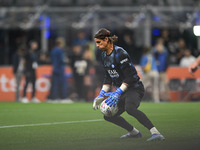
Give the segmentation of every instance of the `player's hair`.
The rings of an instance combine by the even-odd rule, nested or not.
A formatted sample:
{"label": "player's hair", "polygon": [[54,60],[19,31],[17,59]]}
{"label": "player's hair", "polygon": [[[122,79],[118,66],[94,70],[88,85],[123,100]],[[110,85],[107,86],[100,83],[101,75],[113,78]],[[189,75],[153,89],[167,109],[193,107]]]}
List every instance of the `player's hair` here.
{"label": "player's hair", "polygon": [[38,43],[36,40],[31,40],[30,42],[29,40],[28,47],[31,48],[31,46],[35,43],[39,44]]}
{"label": "player's hair", "polygon": [[24,45],[20,45],[17,50],[17,52],[22,53],[24,53],[26,50],[26,46]]}
{"label": "player's hair", "polygon": [[57,40],[55,42],[56,46],[63,47],[65,46],[65,39],[63,37],[59,37],[55,39]]}
{"label": "player's hair", "polygon": [[108,38],[111,43],[113,42],[115,42],[119,39],[118,38],[116,35],[112,35],[110,31],[104,28],[102,28],[98,30],[94,36],[94,38],[101,39],[105,39],[105,37],[109,37]]}

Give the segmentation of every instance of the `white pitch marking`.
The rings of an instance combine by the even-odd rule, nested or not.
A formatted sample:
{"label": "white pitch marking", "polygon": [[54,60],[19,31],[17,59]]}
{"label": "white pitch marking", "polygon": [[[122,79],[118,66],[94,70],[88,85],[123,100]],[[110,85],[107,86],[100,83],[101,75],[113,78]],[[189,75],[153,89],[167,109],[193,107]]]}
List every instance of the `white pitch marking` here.
{"label": "white pitch marking", "polygon": [[51,125],[66,124],[79,123],[94,122],[103,121],[103,119],[98,119],[94,120],[87,120],[73,121],[59,122],[47,123],[43,123],[31,124],[17,125],[12,125],[4,126],[0,126],[0,128],[9,128],[22,127],[37,126],[44,126]]}

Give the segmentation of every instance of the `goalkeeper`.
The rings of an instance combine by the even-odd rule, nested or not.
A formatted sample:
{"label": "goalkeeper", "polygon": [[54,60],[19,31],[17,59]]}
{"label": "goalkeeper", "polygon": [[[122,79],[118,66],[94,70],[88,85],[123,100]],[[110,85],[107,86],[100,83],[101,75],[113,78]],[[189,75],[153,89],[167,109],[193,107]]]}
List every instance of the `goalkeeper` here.
{"label": "goalkeeper", "polygon": [[142,82],[141,82],[136,70],[131,61],[128,54],[124,49],[113,44],[119,38],[111,33],[108,29],[102,28],[95,34],[94,39],[96,45],[102,52],[102,62],[104,67],[106,71],[102,88],[99,95],[94,99],[93,105],[93,109],[98,109],[99,104],[104,100],[104,97],[109,90],[112,85],[118,90],[114,92],[107,98],[106,103],[111,106],[117,105],[119,109],[118,113],[112,117],[103,116],[105,120],[115,124],[127,130],[129,132],[120,138],[138,138],[142,137],[142,133],[130,124],[122,117],[120,115],[125,111],[130,115],[134,117],[144,126],[150,131],[152,135],[147,141],[164,140],[164,136],[159,132],[145,114],[138,109],[142,98],[144,94],[144,87]]}

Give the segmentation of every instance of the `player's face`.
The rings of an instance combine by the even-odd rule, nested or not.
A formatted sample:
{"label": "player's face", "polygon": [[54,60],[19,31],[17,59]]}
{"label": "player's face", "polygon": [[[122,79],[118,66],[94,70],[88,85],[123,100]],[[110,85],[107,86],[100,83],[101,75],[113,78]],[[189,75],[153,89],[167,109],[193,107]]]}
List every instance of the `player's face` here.
{"label": "player's face", "polygon": [[107,50],[108,40],[107,38],[103,39],[99,39],[95,38],[94,40],[96,44],[96,47],[100,48],[99,49],[104,51]]}

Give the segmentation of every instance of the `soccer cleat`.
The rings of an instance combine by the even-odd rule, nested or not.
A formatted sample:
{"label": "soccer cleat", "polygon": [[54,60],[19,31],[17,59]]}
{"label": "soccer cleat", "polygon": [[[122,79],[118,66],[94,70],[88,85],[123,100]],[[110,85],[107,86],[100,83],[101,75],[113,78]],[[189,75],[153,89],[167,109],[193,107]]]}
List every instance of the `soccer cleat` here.
{"label": "soccer cleat", "polygon": [[24,103],[29,103],[29,100],[25,97],[21,99],[21,102]]}
{"label": "soccer cleat", "polygon": [[32,98],[31,102],[36,103],[40,103],[40,101],[35,97],[33,98]]}
{"label": "soccer cleat", "polygon": [[146,140],[149,141],[161,141],[165,139],[163,135],[161,134],[152,134],[152,137]]}
{"label": "soccer cleat", "polygon": [[74,102],[70,99],[68,98],[66,99],[62,99],[61,98],[60,103],[68,103],[69,104]]}
{"label": "soccer cleat", "polygon": [[141,132],[137,133],[139,134],[134,135],[130,133],[124,134],[126,135],[121,136],[121,138],[141,138],[142,136]]}

